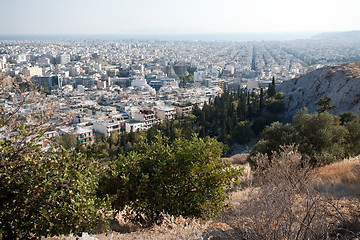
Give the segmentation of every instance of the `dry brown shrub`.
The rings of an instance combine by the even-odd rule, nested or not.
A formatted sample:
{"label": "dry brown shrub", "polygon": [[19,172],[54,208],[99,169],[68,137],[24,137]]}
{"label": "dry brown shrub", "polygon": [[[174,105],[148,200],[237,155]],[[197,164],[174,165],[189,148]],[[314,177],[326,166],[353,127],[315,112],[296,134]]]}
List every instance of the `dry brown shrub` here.
{"label": "dry brown shrub", "polygon": [[253,185],[253,172],[251,168],[249,163],[245,163],[247,164],[239,165],[233,165],[234,168],[241,169],[242,173],[241,176],[238,177],[238,181],[232,185],[231,192],[237,191],[240,189],[245,189]]}
{"label": "dry brown shrub", "polygon": [[242,153],[234,155],[233,156],[229,158],[230,163],[233,165],[243,165],[247,163],[247,159],[249,156],[249,154],[247,153]]}
{"label": "dry brown shrub", "polygon": [[235,168],[242,169],[242,174],[239,178],[239,180],[240,184],[238,185],[233,186],[232,191],[240,189],[251,186],[253,181],[253,173],[249,163],[247,161],[249,154],[247,153],[241,153],[232,156],[228,158],[222,158],[223,161],[228,162]]}
{"label": "dry brown shrub", "polygon": [[32,83],[28,77],[18,76],[10,80],[11,84],[3,83],[9,81],[7,75],[0,75],[0,92],[3,96],[8,98],[8,103],[9,107],[6,108],[0,107],[1,124],[0,125],[2,133],[8,134],[14,131],[18,130],[19,124],[22,124],[26,126],[26,131],[30,134],[35,134],[40,129],[49,129],[49,122],[56,110],[54,104],[46,100],[44,95],[37,91],[36,87]]}
{"label": "dry brown shrub", "polygon": [[294,146],[282,147],[281,153],[274,153],[270,161],[267,156],[261,155],[256,156],[253,160],[258,166],[256,173],[257,177],[256,183],[258,187],[256,191],[250,191],[248,195],[240,202],[237,210],[233,213],[234,217],[228,222],[233,228],[240,229],[245,234],[247,239],[327,239],[332,230],[339,224],[340,219],[334,207],[329,204],[328,200],[317,193],[312,184],[313,171],[308,163],[308,159],[303,157]]}
{"label": "dry brown shrub", "polygon": [[124,233],[118,232],[111,232],[107,234],[92,235],[100,240],[104,239],[202,239],[203,234],[210,228],[214,226],[214,222],[210,221],[205,221],[197,219],[185,218],[181,217],[176,217],[165,215],[163,221],[161,225],[155,225],[149,228],[137,228],[137,231]]}
{"label": "dry brown shrub", "polygon": [[340,66],[339,68],[344,71],[346,76],[352,78],[359,78],[360,76],[360,62],[351,62]]}

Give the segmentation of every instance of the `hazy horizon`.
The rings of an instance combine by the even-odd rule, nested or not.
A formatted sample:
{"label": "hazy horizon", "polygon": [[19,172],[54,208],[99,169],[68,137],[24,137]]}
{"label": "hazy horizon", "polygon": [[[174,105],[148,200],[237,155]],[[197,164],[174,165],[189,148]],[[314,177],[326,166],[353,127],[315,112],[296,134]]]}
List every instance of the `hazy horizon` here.
{"label": "hazy horizon", "polygon": [[92,40],[96,39],[101,40],[132,40],[130,39],[139,40],[167,40],[190,41],[274,41],[278,41],[302,39],[308,39],[320,34],[316,32],[312,33],[290,32],[283,32],[265,33],[260,32],[256,33],[239,33],[197,34],[81,34],[77,35],[71,34],[62,34],[64,35],[55,34],[0,34],[0,40],[73,40],[81,39],[82,40]]}
{"label": "hazy horizon", "polygon": [[300,33],[313,33],[347,31],[360,30],[360,16],[357,12],[360,8],[360,1],[354,0],[344,0],[340,3],[336,0],[305,0],[299,1],[277,0],[270,1],[266,0],[225,0],[221,1],[211,0],[176,0],[172,1],[160,0],[134,0],[130,1],[118,0],[79,0],[73,1],[69,0],[57,1],[35,0],[31,1],[23,0],[7,0],[2,3],[2,13],[0,17],[0,35],[44,35],[51,36],[58,35],[63,36],[74,35],[129,35],[133,36],[140,35],[165,35],[169,36],[182,35],[234,35]]}

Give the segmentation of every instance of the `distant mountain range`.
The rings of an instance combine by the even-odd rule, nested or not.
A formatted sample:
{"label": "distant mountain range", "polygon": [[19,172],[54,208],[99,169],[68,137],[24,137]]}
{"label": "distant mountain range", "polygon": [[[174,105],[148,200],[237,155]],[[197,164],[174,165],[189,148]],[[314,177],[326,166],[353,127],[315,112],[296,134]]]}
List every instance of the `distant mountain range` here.
{"label": "distant mountain range", "polygon": [[351,39],[358,40],[360,41],[360,30],[356,31],[352,31],[340,32],[327,32],[318,34],[313,37],[314,39],[333,40]]}
{"label": "distant mountain range", "polygon": [[355,63],[348,63],[335,66],[328,66],[314,70],[305,75],[290,80],[283,83],[277,87],[277,91],[284,92],[285,98],[284,97],[286,111],[285,118],[286,121],[290,121],[293,116],[301,109],[304,107],[308,108],[310,113],[314,113],[318,107],[316,103],[321,97],[330,97],[332,100],[331,105],[338,107],[333,113],[337,115],[350,110],[359,115],[360,115],[360,62]]}

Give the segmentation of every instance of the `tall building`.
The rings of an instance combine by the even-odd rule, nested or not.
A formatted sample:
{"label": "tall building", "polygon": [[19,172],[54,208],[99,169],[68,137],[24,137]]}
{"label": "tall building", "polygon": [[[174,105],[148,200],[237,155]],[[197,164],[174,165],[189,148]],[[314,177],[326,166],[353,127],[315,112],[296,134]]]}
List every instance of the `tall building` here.
{"label": "tall building", "polygon": [[7,61],[6,62],[6,58],[7,57],[4,56],[0,57],[0,69],[4,69],[5,67],[5,65]]}
{"label": "tall building", "polygon": [[27,61],[27,56],[25,54],[21,54],[16,56],[16,62],[19,63],[17,64],[22,63]]}
{"label": "tall building", "polygon": [[37,66],[33,66],[35,67],[28,67],[23,69],[23,72],[25,76],[33,77],[34,76],[39,76],[39,77],[43,76],[43,69]]}
{"label": "tall building", "polygon": [[198,71],[194,72],[194,82],[201,82],[203,79],[203,73],[205,72],[201,71]]}
{"label": "tall building", "polygon": [[42,57],[38,59],[37,62],[38,64],[43,65],[50,65],[50,58],[46,57]]}
{"label": "tall building", "polygon": [[58,76],[50,76],[46,77],[37,76],[33,77],[31,79],[34,84],[50,90],[53,89],[61,88],[62,86],[62,78]]}
{"label": "tall building", "polygon": [[98,81],[97,79],[88,77],[78,77],[73,79],[74,83],[74,85],[76,88],[80,85],[90,89],[96,88]]}
{"label": "tall building", "polygon": [[57,58],[59,59],[59,63],[61,64],[65,64],[70,62],[70,55],[66,54],[62,54]]}

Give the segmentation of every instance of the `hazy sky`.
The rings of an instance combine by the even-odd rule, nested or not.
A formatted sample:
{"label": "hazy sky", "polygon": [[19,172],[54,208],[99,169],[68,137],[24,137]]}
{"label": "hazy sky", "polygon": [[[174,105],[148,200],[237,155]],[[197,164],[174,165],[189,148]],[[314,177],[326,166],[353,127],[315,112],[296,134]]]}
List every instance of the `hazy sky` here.
{"label": "hazy sky", "polygon": [[360,30],[360,0],[213,0],[68,0],[0,0],[0,34],[157,34],[232,33],[255,32],[314,32]]}

